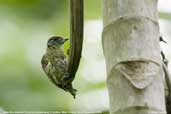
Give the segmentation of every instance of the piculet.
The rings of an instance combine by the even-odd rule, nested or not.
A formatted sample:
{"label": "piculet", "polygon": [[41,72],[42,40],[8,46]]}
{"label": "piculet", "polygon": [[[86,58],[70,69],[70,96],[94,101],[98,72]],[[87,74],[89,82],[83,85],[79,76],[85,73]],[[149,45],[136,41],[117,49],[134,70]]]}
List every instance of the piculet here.
{"label": "piculet", "polygon": [[71,93],[71,94],[75,99],[76,92],[77,90],[72,87],[72,80],[67,70],[68,66],[68,61],[67,57],[64,53],[63,45],[68,39],[63,38],[59,36],[54,36],[50,38],[47,43],[47,48],[46,52],[43,56],[41,61],[42,67],[47,76],[53,84],[54,84],[58,87],[66,91]]}

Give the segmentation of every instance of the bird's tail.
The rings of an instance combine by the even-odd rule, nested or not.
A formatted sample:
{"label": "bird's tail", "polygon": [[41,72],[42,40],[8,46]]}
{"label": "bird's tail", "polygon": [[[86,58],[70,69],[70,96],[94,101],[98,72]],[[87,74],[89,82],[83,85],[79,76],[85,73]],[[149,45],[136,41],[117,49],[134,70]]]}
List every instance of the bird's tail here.
{"label": "bird's tail", "polygon": [[66,91],[70,92],[71,95],[75,98],[77,90],[73,88],[72,83],[73,80],[72,79],[69,74],[70,73],[66,73],[62,76],[62,80],[60,81],[62,81],[63,89]]}

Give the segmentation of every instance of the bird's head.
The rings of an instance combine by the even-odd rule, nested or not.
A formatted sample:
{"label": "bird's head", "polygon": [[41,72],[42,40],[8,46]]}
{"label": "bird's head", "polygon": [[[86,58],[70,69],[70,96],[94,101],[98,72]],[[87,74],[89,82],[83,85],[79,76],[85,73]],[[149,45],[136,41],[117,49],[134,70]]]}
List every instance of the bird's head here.
{"label": "bird's head", "polygon": [[55,46],[59,46],[59,47],[63,45],[68,39],[63,38],[59,36],[54,36],[52,37],[48,40],[47,45],[48,47]]}

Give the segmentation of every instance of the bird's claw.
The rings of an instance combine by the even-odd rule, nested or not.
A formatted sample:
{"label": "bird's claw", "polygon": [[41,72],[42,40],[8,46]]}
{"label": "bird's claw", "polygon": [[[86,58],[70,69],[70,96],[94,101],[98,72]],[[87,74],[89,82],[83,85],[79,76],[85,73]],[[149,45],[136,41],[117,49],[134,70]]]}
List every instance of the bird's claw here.
{"label": "bird's claw", "polygon": [[66,75],[61,78],[62,89],[63,89],[71,94],[74,98],[75,100],[77,90],[73,88],[72,83],[72,79],[68,76],[70,75]]}
{"label": "bird's claw", "polygon": [[73,88],[69,90],[70,93],[73,97],[75,100],[77,90]]}

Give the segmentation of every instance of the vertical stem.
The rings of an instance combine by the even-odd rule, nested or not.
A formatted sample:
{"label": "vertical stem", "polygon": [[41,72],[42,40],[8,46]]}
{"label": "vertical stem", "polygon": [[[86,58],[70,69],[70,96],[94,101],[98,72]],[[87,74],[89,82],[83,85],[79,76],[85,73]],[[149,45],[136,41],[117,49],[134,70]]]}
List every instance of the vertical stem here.
{"label": "vertical stem", "polygon": [[69,62],[68,70],[70,74],[70,76],[74,79],[76,73],[78,68],[81,56],[82,49],[83,37],[83,29],[84,17],[84,13],[83,9],[84,11],[83,5],[84,7],[83,0],[71,0],[70,3],[71,10],[70,14],[71,18],[70,16],[71,21],[70,24],[71,22],[70,39]]}

